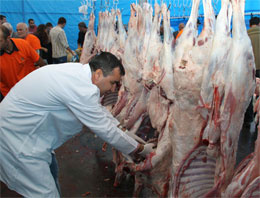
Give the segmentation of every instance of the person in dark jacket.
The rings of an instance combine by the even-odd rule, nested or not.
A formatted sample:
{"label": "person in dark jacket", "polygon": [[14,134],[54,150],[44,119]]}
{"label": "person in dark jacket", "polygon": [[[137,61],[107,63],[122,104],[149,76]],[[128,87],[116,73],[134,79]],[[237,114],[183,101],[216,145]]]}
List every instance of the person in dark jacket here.
{"label": "person in dark jacket", "polygon": [[80,22],[78,25],[79,30],[77,44],[78,42],[78,46],[79,50],[81,48],[83,48],[84,41],[85,35],[87,31],[87,27],[85,23],[84,22]]}

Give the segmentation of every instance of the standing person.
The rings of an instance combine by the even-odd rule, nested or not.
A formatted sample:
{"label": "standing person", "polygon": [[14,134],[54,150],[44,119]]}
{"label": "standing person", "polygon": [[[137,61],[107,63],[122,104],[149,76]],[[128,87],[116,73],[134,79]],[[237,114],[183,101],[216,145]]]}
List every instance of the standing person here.
{"label": "standing person", "polygon": [[180,31],[182,31],[185,26],[184,23],[180,23],[178,26],[179,30],[174,32],[173,35],[176,40],[176,38],[177,36]]}
{"label": "standing person", "polygon": [[40,24],[37,28],[37,31],[35,33],[35,37],[36,35],[39,39],[41,44],[40,55],[47,64],[49,62],[47,61],[49,57],[47,56],[49,55],[48,52],[48,43],[50,43],[49,38],[47,32],[46,26],[44,24]]}
{"label": "standing person", "polygon": [[88,29],[85,23],[84,22],[81,22],[78,24],[78,28],[79,30],[77,44],[78,44],[78,48],[75,50],[77,54],[79,57],[80,58],[82,52],[85,36],[85,35]]}
{"label": "standing person", "polygon": [[17,31],[18,37],[26,40],[32,47],[34,49],[39,53],[40,53],[41,46],[40,41],[35,35],[29,33],[27,25],[24,23],[18,23],[16,27]]}
{"label": "standing person", "polygon": [[249,22],[250,24],[250,29],[248,30],[248,34],[250,38],[252,44],[255,61],[256,71],[256,77],[259,77],[260,79],[260,56],[259,58],[260,50],[260,28],[259,23],[260,25],[260,21],[259,17],[252,17]]}
{"label": "standing person", "polygon": [[[180,30],[175,39],[177,40],[179,38],[183,32],[185,25],[182,30]],[[199,19],[197,19],[197,30],[198,28],[201,23]]]}
{"label": "standing person", "polygon": [[10,189],[14,190],[25,197],[59,197],[57,179],[52,174],[57,175],[52,171],[57,169],[57,164],[53,164],[55,157],[52,152],[73,136],[82,130],[83,125],[85,125],[101,138],[125,154],[129,154],[135,157],[141,156],[145,156],[153,151],[153,144],[148,144],[144,145],[140,144],[117,127],[119,122],[100,104],[100,96],[104,95],[107,91],[114,91],[122,76],[125,72],[121,62],[113,55],[107,52],[103,52],[91,60],[89,64],[83,65],[80,63],[70,63],[58,64],[41,68],[33,72],[22,80],[13,88],[0,105],[0,142],[2,150],[0,153],[1,164],[0,180],[4,182]]}
{"label": "standing person", "polygon": [[37,30],[37,27],[34,21],[34,19],[29,19],[28,22],[28,27],[29,25],[28,31],[30,34],[34,34]]}
{"label": "standing person", "polygon": [[54,64],[63,63],[67,62],[67,54],[66,50],[68,50],[74,57],[75,55],[75,53],[70,49],[65,32],[63,29],[64,28],[66,24],[66,20],[64,17],[60,17],[58,20],[58,25],[51,29],[50,31],[50,35],[52,46],[52,54],[53,62]]}
{"label": "standing person", "polygon": [[53,27],[52,23],[48,22],[47,21],[46,26],[48,37],[48,41],[49,41],[47,45],[48,52],[47,59],[48,64],[52,64],[53,63],[52,54],[52,47],[50,35],[50,31]]}
{"label": "standing person", "polygon": [[6,22],[7,22],[6,17],[7,16],[1,15],[0,16],[0,25]]}
{"label": "standing person", "polygon": [[78,49],[82,48],[80,49],[84,48],[83,47],[85,36],[86,33],[88,29],[87,28],[86,24],[84,22],[80,22],[78,25],[78,28],[79,30],[77,43],[78,45]]}
{"label": "standing person", "polygon": [[22,39],[10,38],[10,33],[8,29],[4,26],[0,24],[0,61],[1,65],[0,80],[0,89],[2,97],[6,96],[12,87],[19,81],[28,74],[36,69],[34,63],[40,66],[46,65],[44,62],[36,52],[26,41]]}

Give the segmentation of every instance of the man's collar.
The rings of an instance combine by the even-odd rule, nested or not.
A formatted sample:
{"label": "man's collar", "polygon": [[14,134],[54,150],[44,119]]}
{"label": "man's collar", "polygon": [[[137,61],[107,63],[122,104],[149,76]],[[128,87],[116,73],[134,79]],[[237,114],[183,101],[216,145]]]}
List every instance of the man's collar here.
{"label": "man's collar", "polygon": [[19,51],[19,50],[12,39],[10,39],[13,45],[13,50],[9,53],[8,53],[5,51],[4,50],[0,50],[0,55],[1,57],[4,53],[11,54],[15,51]]}

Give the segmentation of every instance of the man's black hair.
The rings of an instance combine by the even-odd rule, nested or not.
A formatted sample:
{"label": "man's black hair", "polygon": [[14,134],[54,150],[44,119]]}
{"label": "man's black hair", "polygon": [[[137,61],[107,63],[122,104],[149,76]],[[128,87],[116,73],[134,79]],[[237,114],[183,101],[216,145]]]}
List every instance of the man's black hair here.
{"label": "man's black hair", "polygon": [[58,24],[62,24],[66,23],[66,19],[64,17],[60,17],[58,20]]}
{"label": "man's black hair", "polygon": [[80,27],[87,28],[87,27],[85,23],[86,22],[81,22],[77,25]]}
{"label": "man's black hair", "polygon": [[101,69],[103,73],[104,77],[105,77],[111,74],[114,69],[115,68],[119,67],[121,76],[125,75],[125,71],[123,66],[120,60],[116,59],[118,58],[112,54],[108,52],[103,52],[99,55],[97,55],[93,58],[91,60],[89,63],[90,67],[92,71],[96,71],[97,69]]}
{"label": "man's black hair", "polygon": [[0,25],[0,30],[1,30],[3,34],[3,38],[6,40],[8,37],[9,35],[10,37],[10,33],[8,29],[8,28],[3,25]]}
{"label": "man's black hair", "polygon": [[30,18],[28,21],[29,24],[31,21],[33,21],[35,20]]}
{"label": "man's black hair", "polygon": [[46,27],[53,27],[52,23],[48,22],[46,23]]}
{"label": "man's black hair", "polygon": [[0,15],[0,20],[2,20],[7,17],[3,15]]}
{"label": "man's black hair", "polygon": [[258,25],[260,21],[259,17],[252,17],[249,22],[250,22],[250,26],[254,25]]}

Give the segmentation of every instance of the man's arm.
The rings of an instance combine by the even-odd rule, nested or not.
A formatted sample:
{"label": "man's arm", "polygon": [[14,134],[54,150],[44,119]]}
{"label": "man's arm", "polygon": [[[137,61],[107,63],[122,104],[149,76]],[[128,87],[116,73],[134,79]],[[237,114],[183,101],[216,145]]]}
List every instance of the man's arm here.
{"label": "man's arm", "polygon": [[65,50],[68,50],[74,57],[76,55],[70,48],[68,43],[66,35],[64,31],[63,31],[58,35],[59,37],[59,39],[63,47],[67,49]]}
{"label": "man's arm", "polygon": [[114,121],[110,118],[104,112],[101,106],[98,101],[99,101],[99,96],[97,88],[94,86],[90,86],[86,83],[82,83],[82,88],[80,85],[75,87],[70,91],[69,96],[63,92],[62,92],[68,101],[67,100],[66,105],[77,118],[93,132],[106,142],[110,144],[120,151],[125,154],[130,154],[138,148],[139,143],[132,138],[126,135],[123,131],[119,129]]}
{"label": "man's arm", "polygon": [[70,47],[65,48],[74,56],[76,55],[70,48]]}

